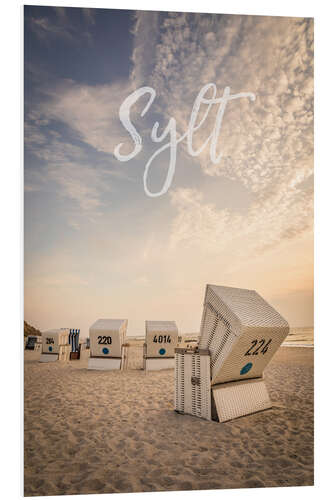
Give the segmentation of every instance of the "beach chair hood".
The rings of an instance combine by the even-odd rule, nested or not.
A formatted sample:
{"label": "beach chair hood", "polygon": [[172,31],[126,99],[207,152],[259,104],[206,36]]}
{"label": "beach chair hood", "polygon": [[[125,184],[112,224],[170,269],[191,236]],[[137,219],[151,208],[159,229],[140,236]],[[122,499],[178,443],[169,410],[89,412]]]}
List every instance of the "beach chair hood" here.
{"label": "beach chair hood", "polygon": [[208,284],[206,288],[203,312],[200,331],[199,348],[204,349],[209,349],[211,354],[211,370],[212,384],[217,384],[249,378],[262,377],[263,371],[289,332],[289,326],[286,320],[254,290],[235,288]]}

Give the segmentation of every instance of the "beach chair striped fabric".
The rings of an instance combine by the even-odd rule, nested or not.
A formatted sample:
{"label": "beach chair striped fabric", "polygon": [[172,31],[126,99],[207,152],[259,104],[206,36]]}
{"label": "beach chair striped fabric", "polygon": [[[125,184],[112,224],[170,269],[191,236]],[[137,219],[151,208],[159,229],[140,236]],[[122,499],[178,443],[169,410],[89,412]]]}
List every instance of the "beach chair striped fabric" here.
{"label": "beach chair striped fabric", "polygon": [[69,343],[71,347],[71,350],[70,359],[80,359],[80,352],[79,341],[80,329],[70,329],[69,332]]}

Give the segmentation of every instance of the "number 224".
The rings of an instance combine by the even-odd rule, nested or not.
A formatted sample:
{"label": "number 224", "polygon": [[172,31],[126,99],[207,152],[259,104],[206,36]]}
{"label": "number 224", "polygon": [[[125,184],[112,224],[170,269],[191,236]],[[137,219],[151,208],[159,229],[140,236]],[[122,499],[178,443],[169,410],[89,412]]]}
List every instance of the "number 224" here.
{"label": "number 224", "polygon": [[[258,355],[260,351],[263,355],[267,352],[267,351],[272,339],[269,339],[265,346],[266,339],[261,339],[257,348],[252,352],[251,351],[257,346],[258,342],[258,340],[256,339],[252,341],[251,342],[251,347],[246,351],[245,356],[250,355]],[[260,350],[261,348],[261,352]]]}

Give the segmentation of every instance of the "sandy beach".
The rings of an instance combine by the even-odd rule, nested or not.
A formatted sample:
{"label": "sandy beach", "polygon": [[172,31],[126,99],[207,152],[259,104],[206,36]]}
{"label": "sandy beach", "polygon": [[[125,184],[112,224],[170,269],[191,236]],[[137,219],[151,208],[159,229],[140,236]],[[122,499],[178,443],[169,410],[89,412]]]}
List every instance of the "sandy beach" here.
{"label": "sandy beach", "polygon": [[139,348],[128,364],[128,370],[121,372],[87,371],[87,359],[65,363],[38,363],[38,353],[25,351],[24,430],[24,496],[127,492],[313,485],[313,348],[281,347],[265,371],[265,377],[273,404],[272,409],[225,423],[208,422],[191,416],[178,414],[173,411],[173,371],[163,371],[146,374],[140,369]]}

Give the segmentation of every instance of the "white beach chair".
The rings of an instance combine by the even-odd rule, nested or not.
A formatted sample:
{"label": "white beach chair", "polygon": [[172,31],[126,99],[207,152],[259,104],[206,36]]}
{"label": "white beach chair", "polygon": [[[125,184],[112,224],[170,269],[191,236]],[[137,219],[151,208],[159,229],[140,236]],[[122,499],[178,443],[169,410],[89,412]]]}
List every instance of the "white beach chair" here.
{"label": "white beach chair", "polygon": [[175,321],[145,321],[146,334],[144,348],[144,369],[149,371],[173,368],[175,367],[175,350],[178,340],[178,330]]}
{"label": "white beach chair", "polygon": [[121,370],[123,363],[124,351],[123,347],[128,323],[127,319],[99,319],[89,328],[90,350],[90,356],[88,362],[88,369],[105,370]]}
{"label": "white beach chair", "polygon": [[[197,349],[176,349],[175,394],[175,410],[184,413],[188,413],[222,422],[241,416],[272,407],[263,377],[263,371],[289,332],[289,326],[285,319],[259,295],[253,290],[240,289],[207,284],[201,326],[199,343]],[[209,388],[206,380],[210,381]]]}
{"label": "white beach chair", "polygon": [[69,328],[62,328],[60,329],[53,329],[42,332],[42,354],[41,352],[40,362],[49,362],[58,361],[60,352],[62,353],[62,346],[69,346]]}

